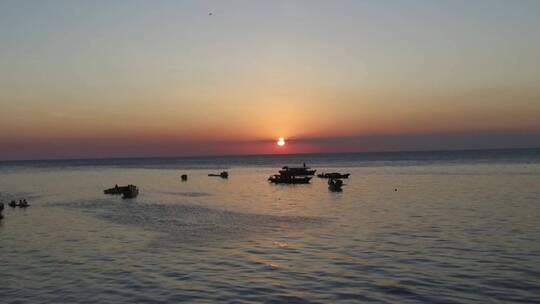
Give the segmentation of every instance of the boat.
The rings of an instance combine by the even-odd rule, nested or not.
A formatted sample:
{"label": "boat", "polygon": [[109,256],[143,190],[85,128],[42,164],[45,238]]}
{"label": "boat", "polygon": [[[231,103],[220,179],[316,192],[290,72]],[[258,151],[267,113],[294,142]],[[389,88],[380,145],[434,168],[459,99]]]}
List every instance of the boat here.
{"label": "boat", "polygon": [[26,200],[27,199],[24,199],[19,201],[19,205],[17,205],[21,208],[25,208],[30,206]]}
{"label": "boat", "polygon": [[334,172],[335,173],[325,173],[317,174],[317,177],[322,178],[331,178],[338,179],[345,178],[345,179],[349,177],[350,175],[350,173],[343,174]]}
{"label": "boat", "polygon": [[281,174],[277,174],[269,177],[268,179],[271,183],[282,184],[308,184],[310,181],[312,177],[306,176],[285,175]]}
{"label": "boat", "polygon": [[328,180],[329,190],[335,192],[340,192],[342,191],[343,181],[339,179],[334,179],[332,178]]}
{"label": "boat", "polygon": [[218,174],[208,174],[208,176],[216,177],[220,177],[225,179],[229,178],[227,177],[229,176],[227,171],[224,171]]}
{"label": "boat", "polygon": [[122,198],[125,199],[134,198],[138,196],[139,192],[138,188],[134,185],[128,185],[127,188],[128,189],[121,194],[123,194]]}
{"label": "boat", "polygon": [[314,175],[316,171],[317,170],[311,170],[311,168],[306,166],[304,162],[303,167],[291,167],[285,166],[278,172],[282,175],[301,176],[307,176]]}
{"label": "boat", "polygon": [[117,195],[122,195],[122,198],[134,198],[138,196],[139,192],[138,188],[134,185],[131,184],[126,186],[121,186],[115,185],[115,187],[104,190],[104,194]]}
{"label": "boat", "polygon": [[282,169],[278,171],[280,173],[271,176],[267,179],[272,183],[289,184],[308,184],[312,178],[311,175],[314,175],[316,170],[312,170],[304,163],[302,167],[290,167],[286,166],[282,167]]}

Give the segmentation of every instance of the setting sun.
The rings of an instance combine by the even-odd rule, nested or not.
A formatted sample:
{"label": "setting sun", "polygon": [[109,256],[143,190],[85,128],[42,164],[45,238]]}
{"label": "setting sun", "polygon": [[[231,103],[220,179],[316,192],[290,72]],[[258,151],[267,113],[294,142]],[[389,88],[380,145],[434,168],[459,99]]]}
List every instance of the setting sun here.
{"label": "setting sun", "polygon": [[283,146],[285,145],[285,141],[284,138],[280,137],[277,142],[278,147],[279,146]]}

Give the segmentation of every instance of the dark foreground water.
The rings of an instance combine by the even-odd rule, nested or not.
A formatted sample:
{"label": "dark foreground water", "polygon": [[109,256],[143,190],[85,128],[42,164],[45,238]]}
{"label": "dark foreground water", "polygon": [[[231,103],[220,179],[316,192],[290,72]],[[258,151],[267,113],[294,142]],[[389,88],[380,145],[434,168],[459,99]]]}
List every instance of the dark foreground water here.
{"label": "dark foreground water", "polygon": [[[295,156],[23,162],[0,163],[0,202],[26,197],[32,206],[25,210],[7,208],[0,223],[0,303],[146,303],[203,302],[376,303],[540,303],[540,150],[510,151],[434,152]],[[265,179],[282,165],[300,164],[305,161],[320,171],[345,171],[353,173],[342,193],[328,192],[325,181],[315,178],[310,185],[270,185]],[[142,193],[132,201],[103,195],[101,190],[116,184],[135,183]],[[205,176],[223,168],[229,169],[230,179],[224,180]],[[182,172],[190,175],[187,182],[180,182]]]}

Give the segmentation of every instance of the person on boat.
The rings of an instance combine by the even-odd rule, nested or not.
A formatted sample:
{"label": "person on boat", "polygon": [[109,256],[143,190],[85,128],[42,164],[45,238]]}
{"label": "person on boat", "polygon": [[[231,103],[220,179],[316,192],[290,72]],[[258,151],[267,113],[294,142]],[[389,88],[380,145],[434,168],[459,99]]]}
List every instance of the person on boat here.
{"label": "person on boat", "polygon": [[343,181],[339,179],[330,178],[328,181],[329,188],[340,189],[343,184]]}

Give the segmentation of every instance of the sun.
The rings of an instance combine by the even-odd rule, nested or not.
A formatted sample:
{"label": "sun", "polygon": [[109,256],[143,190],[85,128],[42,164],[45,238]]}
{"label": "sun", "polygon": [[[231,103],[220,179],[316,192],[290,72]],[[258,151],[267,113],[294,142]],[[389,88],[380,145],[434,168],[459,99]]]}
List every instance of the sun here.
{"label": "sun", "polygon": [[277,145],[281,147],[285,145],[285,141],[283,137],[280,137],[277,142]]}

